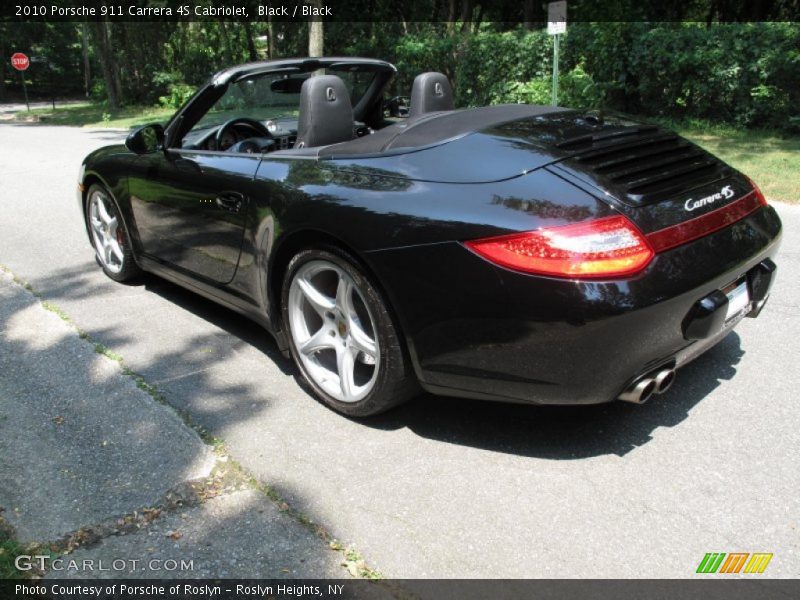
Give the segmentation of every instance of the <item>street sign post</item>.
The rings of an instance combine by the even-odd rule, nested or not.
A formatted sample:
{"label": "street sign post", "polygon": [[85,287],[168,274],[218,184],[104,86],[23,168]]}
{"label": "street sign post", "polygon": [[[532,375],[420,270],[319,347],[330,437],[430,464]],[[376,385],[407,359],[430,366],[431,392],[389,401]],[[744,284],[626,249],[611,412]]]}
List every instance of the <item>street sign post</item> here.
{"label": "street sign post", "polygon": [[30,65],[30,60],[26,54],[18,52],[11,55],[11,61],[12,67],[19,71],[21,79],[27,110],[30,111],[30,108],[25,80],[24,71],[28,69]]}
{"label": "street sign post", "polygon": [[558,100],[559,53],[560,35],[566,32],[567,0],[561,0],[548,3],[548,34],[554,36],[553,75],[552,98],[552,105],[556,107]]}

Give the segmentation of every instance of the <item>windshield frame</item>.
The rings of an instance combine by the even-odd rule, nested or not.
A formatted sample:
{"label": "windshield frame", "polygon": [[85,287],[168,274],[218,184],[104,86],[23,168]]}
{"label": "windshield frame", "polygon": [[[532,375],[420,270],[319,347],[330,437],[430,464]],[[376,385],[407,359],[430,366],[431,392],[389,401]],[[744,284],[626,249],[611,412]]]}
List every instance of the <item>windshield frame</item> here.
{"label": "windshield frame", "polygon": [[[271,120],[298,120],[300,105],[300,85],[297,92],[280,92],[275,89],[275,82],[292,79],[306,81],[318,73],[291,69],[285,70],[260,72],[241,77],[229,83],[225,91],[217,100],[197,121],[186,135],[220,126],[231,119],[238,118],[248,118],[263,122]],[[377,75],[374,71],[348,71],[342,73],[343,69],[335,69],[328,67],[326,72],[340,75],[351,95],[351,103],[356,106],[372,85]],[[248,99],[247,83],[256,85],[251,95],[261,96],[261,103],[266,97],[276,102],[270,104],[265,103],[259,104],[258,97]],[[366,82],[347,77],[348,73],[366,73],[370,76]],[[221,106],[232,93],[231,108]],[[278,102],[283,94],[288,102],[282,103]],[[263,89],[268,84],[269,90]]]}
{"label": "windshield frame", "polygon": [[381,105],[384,92],[398,71],[392,64],[378,59],[343,57],[286,59],[240,65],[218,72],[180,109],[173,116],[166,125],[164,150],[180,148],[183,138],[225,93],[230,84],[253,75],[280,72],[296,72],[313,71],[323,68],[335,70],[348,68],[375,72],[375,76],[371,84],[353,108],[355,121],[367,122],[375,115],[382,114]]}

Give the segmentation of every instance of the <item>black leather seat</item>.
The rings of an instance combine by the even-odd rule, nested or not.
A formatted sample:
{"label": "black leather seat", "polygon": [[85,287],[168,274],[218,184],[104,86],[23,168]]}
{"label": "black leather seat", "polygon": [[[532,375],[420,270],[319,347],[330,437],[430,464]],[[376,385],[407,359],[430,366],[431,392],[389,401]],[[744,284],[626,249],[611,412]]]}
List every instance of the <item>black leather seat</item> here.
{"label": "black leather seat", "polygon": [[453,92],[449,81],[444,74],[436,72],[429,72],[418,75],[414,80],[411,93],[409,117],[412,118],[429,112],[446,111],[454,110]]}
{"label": "black leather seat", "polygon": [[297,139],[294,148],[324,146],[351,140],[354,136],[354,120],[353,111],[348,91],[344,83],[339,77],[332,75],[320,75],[309,77],[301,86]]}

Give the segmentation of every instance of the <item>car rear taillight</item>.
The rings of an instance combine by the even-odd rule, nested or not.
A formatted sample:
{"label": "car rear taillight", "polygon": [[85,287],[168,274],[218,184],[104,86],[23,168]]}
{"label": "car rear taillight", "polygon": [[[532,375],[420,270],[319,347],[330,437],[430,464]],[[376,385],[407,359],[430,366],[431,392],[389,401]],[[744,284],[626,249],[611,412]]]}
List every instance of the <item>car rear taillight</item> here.
{"label": "car rear taillight", "polygon": [[646,238],[651,247],[657,254],[693,241],[728,227],[750,215],[766,205],[766,201],[758,188],[753,184],[755,189],[738,199],[726,205],[689,220],[647,234]]}
{"label": "car rear taillight", "polygon": [[751,178],[747,177],[749,182],[753,188],[753,192],[761,205],[766,207],[768,204],[766,198],[757,185]]}
{"label": "car rear taillight", "polygon": [[484,258],[503,267],[526,272],[558,277],[579,278],[605,278],[629,276],[643,269],[653,258],[654,252],[639,230],[624,216],[614,216],[576,224],[559,226],[466,242],[466,246]]}

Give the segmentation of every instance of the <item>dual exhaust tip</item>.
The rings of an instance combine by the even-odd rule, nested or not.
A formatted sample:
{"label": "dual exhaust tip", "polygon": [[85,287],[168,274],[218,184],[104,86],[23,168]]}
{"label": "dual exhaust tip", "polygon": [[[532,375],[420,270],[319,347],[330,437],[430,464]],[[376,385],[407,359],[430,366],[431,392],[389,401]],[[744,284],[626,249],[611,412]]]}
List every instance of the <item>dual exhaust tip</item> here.
{"label": "dual exhaust tip", "polygon": [[664,368],[635,381],[618,396],[618,399],[632,403],[641,404],[647,401],[655,394],[661,394],[667,391],[672,385],[676,376],[675,370],[671,368]]}

